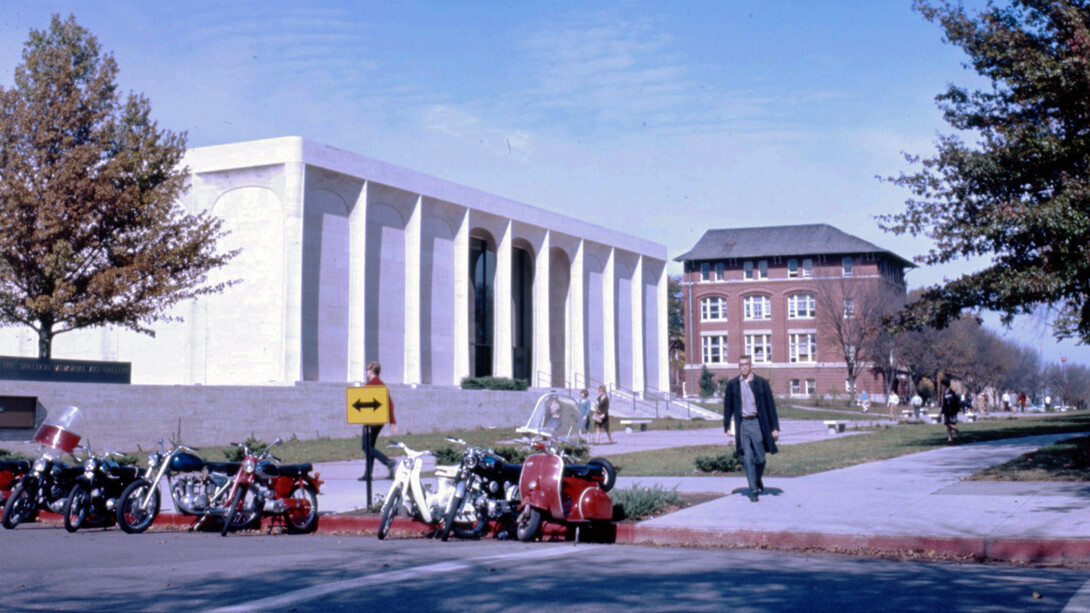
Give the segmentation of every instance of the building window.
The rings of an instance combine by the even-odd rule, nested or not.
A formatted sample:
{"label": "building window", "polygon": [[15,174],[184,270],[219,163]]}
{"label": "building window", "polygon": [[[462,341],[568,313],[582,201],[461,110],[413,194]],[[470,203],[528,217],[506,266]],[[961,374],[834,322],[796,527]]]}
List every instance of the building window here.
{"label": "building window", "polygon": [[813,276],[813,262],[811,258],[804,258],[802,261],[802,276],[805,278],[809,278]]}
{"label": "building window", "polygon": [[788,297],[787,303],[788,309],[788,319],[810,319],[815,317],[815,297],[810,294],[797,294]]}
{"label": "building window", "polygon": [[725,301],[724,297],[709,297],[701,300],[701,321],[721,321],[726,320]]}
{"label": "building window", "polygon": [[758,265],[757,278],[762,280],[768,278],[768,264],[767,260],[759,260]]}
{"label": "building window", "polygon": [[802,393],[801,381],[798,379],[790,379],[790,394],[794,396],[801,395]]}
{"label": "building window", "polygon": [[754,266],[752,261],[745,261],[743,265],[744,273],[744,280],[754,280]]}
{"label": "building window", "polygon": [[700,266],[701,281],[706,282],[710,280],[710,264],[706,262],[702,262]]}
{"label": "building window", "polygon": [[751,355],[753,363],[770,363],[772,359],[771,352],[770,334],[766,333],[759,333],[755,334],[745,334],[744,340],[745,346],[745,353]]}
{"label": "building window", "polygon": [[846,319],[850,319],[855,317],[855,309],[854,298],[845,298],[843,302],[843,317]]}
{"label": "building window", "polygon": [[816,394],[816,379],[806,379],[805,384],[805,391],[808,396],[812,396]]}
{"label": "building window", "polygon": [[726,362],[727,336],[701,336],[702,346],[702,362],[705,364],[723,364]]}
{"label": "building window", "polygon": [[743,301],[744,309],[744,319],[748,321],[757,320],[766,320],[771,319],[770,297],[766,296],[757,295],[745,297]]}
{"label": "building window", "polygon": [[789,361],[792,363],[812,363],[816,362],[816,333],[791,333],[789,336]]}
{"label": "building window", "polygon": [[851,256],[844,256],[842,259],[843,276],[853,276],[853,261]]}
{"label": "building window", "polygon": [[715,265],[715,280],[720,281],[725,280],[724,267],[724,262],[717,262]]}
{"label": "building window", "polygon": [[787,262],[788,278],[796,278],[799,276],[798,263],[798,259],[789,259]]}

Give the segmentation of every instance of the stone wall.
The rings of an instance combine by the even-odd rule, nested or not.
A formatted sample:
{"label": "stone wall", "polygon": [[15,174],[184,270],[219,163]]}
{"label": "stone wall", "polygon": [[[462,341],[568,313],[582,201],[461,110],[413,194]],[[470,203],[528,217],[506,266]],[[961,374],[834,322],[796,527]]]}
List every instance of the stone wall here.
{"label": "stone wall", "polygon": [[[290,387],[258,386],[171,386],[53,383],[24,381],[0,381],[0,395],[38,397],[37,423],[44,421],[46,413],[73,404],[79,407],[83,416],[82,436],[96,449],[133,451],[139,445],[146,450],[160,438],[169,439],[173,436],[192,446],[222,445],[251,436],[267,441],[277,437],[311,439],[321,437],[344,438],[359,435],[362,426],[346,424],[346,401],[344,385],[302,384]],[[459,429],[512,428],[523,425],[542,390],[524,392],[465,390],[453,387],[423,386],[389,386],[400,433],[421,433]],[[14,449],[34,435],[34,429],[0,429],[0,447]]]}

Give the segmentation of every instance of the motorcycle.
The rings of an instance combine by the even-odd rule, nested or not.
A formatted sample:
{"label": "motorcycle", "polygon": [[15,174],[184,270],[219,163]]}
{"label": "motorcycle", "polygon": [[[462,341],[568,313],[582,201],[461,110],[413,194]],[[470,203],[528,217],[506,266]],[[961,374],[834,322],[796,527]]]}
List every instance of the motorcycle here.
{"label": "motorcycle", "polygon": [[80,411],[75,405],[65,408],[55,420],[48,420],[40,426],[32,441],[39,443],[39,453],[30,470],[14,488],[5,503],[0,523],[7,529],[13,529],[21,523],[30,521],[40,509],[57,513],[63,512],[68,493],[75,480],[83,470],[81,466],[72,466],[59,461],[65,454],[75,458],[73,453],[82,437],[75,432],[82,417]]}
{"label": "motorcycle", "polygon": [[299,533],[313,532],[318,526],[318,506],[317,497],[322,481],[319,474],[310,475],[311,463],[286,465],[269,452],[271,448],[282,444],[282,440],[278,438],[259,454],[242,443],[232,443],[243,449],[244,458],[233,480],[232,490],[228,497],[225,520],[221,529],[222,537],[235,526],[233,519],[239,514],[255,514],[257,518],[268,515],[282,518],[288,532]]}
{"label": "motorcycle", "polygon": [[457,474],[457,466],[437,466],[435,472],[438,479],[438,492],[433,492],[421,483],[420,475],[425,457],[433,454],[430,450],[416,451],[399,441],[394,441],[388,446],[401,448],[407,454],[398,462],[392,484],[381,507],[380,523],[377,535],[380,540],[386,538],[393,520],[403,509],[408,517],[431,526],[437,526],[442,520],[443,514],[449,505],[453,489],[451,485]]}
{"label": "motorcycle", "polygon": [[[227,506],[228,497],[234,482],[233,475],[238,472],[241,462],[206,462],[196,455],[197,449],[183,445],[176,445],[169,453],[164,450],[163,440],[159,439],[160,451],[149,454],[147,468],[143,476],[126,487],[117,502],[117,522],[124,532],[131,534],[142,533],[150,527],[160,512],[160,484],[165,480],[175,509],[184,515],[204,517],[212,515],[222,516]],[[240,513],[234,519],[236,527],[244,526],[253,520],[253,514]]]}
{"label": "motorcycle", "polygon": [[83,466],[83,475],[78,477],[69,491],[63,510],[65,527],[68,532],[75,532],[85,525],[106,527],[113,524],[116,518],[117,502],[124,490],[140,476],[138,466],[123,466],[114,461],[110,461],[108,457],[121,455],[111,452],[107,452],[99,455],[90,454]]}
{"label": "motorcycle", "polygon": [[564,451],[563,446],[578,447],[579,410],[573,399],[551,393],[541,396],[526,426],[516,431],[534,435],[529,444],[540,453],[529,456],[523,466],[519,482],[521,504],[516,522],[516,535],[520,541],[528,542],[538,537],[545,521],[553,522],[575,527],[578,541],[580,528],[610,522],[613,517],[613,505],[608,493],[616,481],[616,470],[606,458],[592,458],[585,464],[570,464],[571,458]]}
{"label": "motorcycle", "polygon": [[0,511],[6,502],[12,491],[30,470],[31,464],[28,460],[20,459],[13,460],[0,460]]}
{"label": "motorcycle", "polygon": [[518,481],[522,470],[522,465],[509,463],[492,449],[470,446],[462,439],[449,438],[445,440],[464,446],[465,450],[454,480],[454,490],[439,533],[441,540],[446,541],[452,531],[460,538],[479,538],[487,529],[492,521],[498,523],[498,538],[505,539],[514,532],[515,511],[519,505]]}

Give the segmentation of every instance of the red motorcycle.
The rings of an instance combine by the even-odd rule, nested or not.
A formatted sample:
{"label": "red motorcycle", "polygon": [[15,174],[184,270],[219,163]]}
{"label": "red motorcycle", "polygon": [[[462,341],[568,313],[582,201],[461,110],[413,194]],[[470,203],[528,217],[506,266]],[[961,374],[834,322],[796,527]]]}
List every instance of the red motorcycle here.
{"label": "red motorcycle", "polygon": [[29,460],[19,459],[0,461],[0,507],[2,507],[10,496],[12,491],[23,477],[30,471],[31,464]]}
{"label": "red motorcycle", "polygon": [[[318,518],[318,507],[317,496],[322,482],[318,473],[311,475],[312,463],[284,465],[267,449],[259,454],[242,443],[233,443],[244,450],[244,458],[235,477],[228,498],[221,535],[225,536],[233,525],[247,525],[265,516],[282,518],[287,531],[295,533],[313,532],[317,528]],[[279,446],[283,442],[278,437],[269,447]],[[240,513],[249,514],[242,522],[235,516]]]}
{"label": "red motorcycle", "polygon": [[516,523],[516,536],[521,541],[528,542],[538,537],[546,521],[575,527],[578,541],[580,528],[610,522],[613,518],[613,505],[608,493],[616,482],[616,471],[610,462],[603,458],[592,458],[585,464],[570,464],[563,450],[564,446],[579,447],[580,412],[574,400],[551,393],[544,396],[539,400],[526,427],[518,428],[519,432],[532,434],[531,446],[541,452],[528,457],[523,465],[519,486],[521,504]]}

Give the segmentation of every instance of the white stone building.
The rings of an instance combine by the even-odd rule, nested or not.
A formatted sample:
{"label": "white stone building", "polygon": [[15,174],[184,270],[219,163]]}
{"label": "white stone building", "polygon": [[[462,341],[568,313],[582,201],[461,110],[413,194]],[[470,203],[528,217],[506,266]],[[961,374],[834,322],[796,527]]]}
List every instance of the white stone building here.
{"label": "white stone building", "polygon": [[[229,266],[210,275],[210,281],[238,280],[222,294],[181,305],[176,312],[184,321],[157,325],[155,338],[109,327],[56,336],[52,354],[57,358],[131,361],[134,383],[227,385],[289,385],[301,381],[347,382],[363,380],[366,360],[379,359],[387,382],[456,385],[463,377],[489,375],[529,379],[534,386],[589,387],[601,382],[639,391],[668,389],[666,249],[661,245],[311,141],[291,137],[190,149],[183,163],[191,170],[191,187],[182,204],[191,212],[207,210],[222,218],[229,233],[220,248],[242,250]],[[28,330],[0,329],[0,354],[35,356],[37,338]]]}

